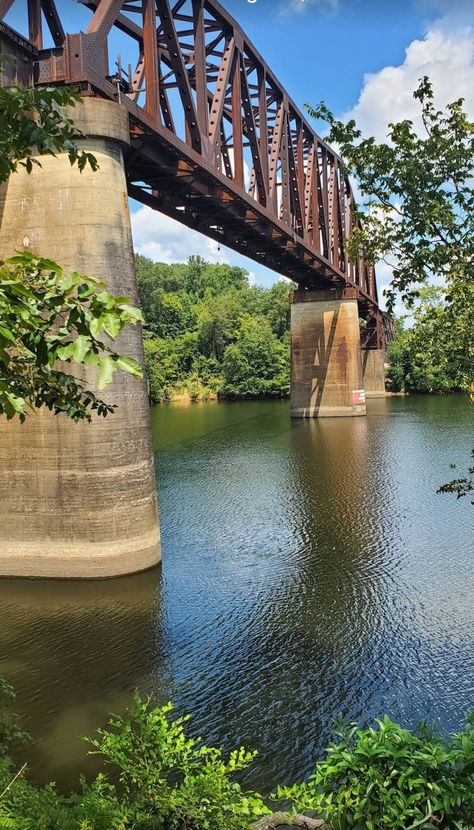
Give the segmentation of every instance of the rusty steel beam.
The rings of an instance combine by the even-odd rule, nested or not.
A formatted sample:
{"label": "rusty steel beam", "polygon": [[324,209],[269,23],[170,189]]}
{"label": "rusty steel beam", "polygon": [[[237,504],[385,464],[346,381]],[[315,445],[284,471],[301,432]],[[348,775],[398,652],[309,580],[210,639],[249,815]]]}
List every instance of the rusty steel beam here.
{"label": "rusty steel beam", "polygon": [[255,180],[259,201],[262,205],[266,205],[267,201],[267,193],[263,173],[263,169],[260,154],[260,148],[257,136],[257,132],[254,114],[250,94],[243,56],[241,54],[240,59],[241,87],[241,97],[244,113],[244,118],[247,130],[247,135],[251,150],[253,163],[253,173]]}
{"label": "rusty steel beam", "polygon": [[57,47],[61,47],[65,39],[65,34],[54,0],[41,0],[41,7],[46,21],[55,45]]}
{"label": "rusty steel beam", "polygon": [[2,20],[6,15],[12,6],[13,6],[14,0],[0,0],[0,20]]}
{"label": "rusty steel beam", "polygon": [[41,8],[41,0],[28,0],[27,6],[28,16],[29,41],[38,49],[42,49],[43,43]]}
{"label": "rusty steel beam", "polygon": [[114,24],[118,14],[121,10],[124,0],[99,0],[96,10],[86,32],[88,34],[94,33],[105,41],[110,30]]}
{"label": "rusty steel beam", "polygon": [[159,120],[160,116],[160,99],[158,55],[158,49],[156,29],[156,11],[155,0],[142,0],[143,34],[143,72],[145,80],[146,96],[145,108],[148,114],[151,118]]}
{"label": "rusty steel beam", "polygon": [[[390,325],[379,309],[375,273],[361,252],[356,264],[348,260],[346,241],[358,223],[352,191],[338,155],[316,133],[239,26],[217,0],[78,0],[93,12],[87,32],[65,36],[54,0],[28,0],[30,43],[38,49],[42,47],[41,11],[49,25],[56,48],[39,53],[38,76],[39,83],[75,83],[84,93],[116,99],[118,95],[130,114],[132,149],[127,160],[130,189],[137,198],[296,280],[303,287],[336,284],[358,292],[361,315],[370,322],[370,343],[389,335]],[[109,30],[114,26],[128,37],[136,68],[131,77],[108,77]],[[10,10],[14,0],[0,0],[0,19]],[[74,0],[61,0],[60,13]],[[129,16],[140,13],[141,21]]]}
{"label": "rusty steel beam", "polygon": [[170,62],[175,75],[184,110],[187,131],[189,131],[193,149],[200,151],[202,144],[197,115],[192,94],[190,82],[178,40],[175,24],[168,0],[156,0],[163,30],[168,43]]}

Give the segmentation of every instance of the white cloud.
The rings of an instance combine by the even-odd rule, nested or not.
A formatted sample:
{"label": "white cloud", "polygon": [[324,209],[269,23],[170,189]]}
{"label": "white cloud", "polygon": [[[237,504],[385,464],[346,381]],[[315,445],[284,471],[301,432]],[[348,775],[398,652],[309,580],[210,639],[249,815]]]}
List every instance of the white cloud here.
{"label": "white cloud", "polygon": [[312,6],[319,6],[322,12],[334,12],[339,6],[339,0],[280,0],[278,7],[278,12],[281,16],[298,15],[305,13]]}
{"label": "white cloud", "polygon": [[[404,62],[398,66],[388,66],[375,73],[366,75],[358,102],[351,111],[345,114],[344,118],[354,118],[364,135],[374,135],[379,142],[387,139],[387,123],[410,118],[421,135],[424,131],[419,114],[419,102],[412,97],[421,77],[428,75],[433,85],[436,107],[441,108],[461,97],[465,98],[465,106],[469,116],[474,117],[474,27],[466,25],[465,0],[457,0],[446,15],[430,23],[423,39],[414,40],[406,49]],[[389,285],[393,270],[384,263],[378,263],[376,269],[381,306],[385,306],[383,291]],[[407,313],[399,299],[394,308],[396,314]]]}
{"label": "white cloud", "polygon": [[133,239],[135,251],[153,260],[167,263],[178,262],[185,262],[190,255],[200,255],[210,262],[229,262],[229,252],[213,240],[146,206],[142,206],[137,210],[132,212],[131,217]]}
{"label": "white cloud", "polygon": [[404,62],[398,66],[388,66],[375,73],[366,75],[358,102],[346,116],[355,119],[365,135],[374,135],[378,141],[387,137],[387,123],[406,118],[412,119],[417,128],[422,129],[419,114],[419,103],[412,96],[421,76],[428,75],[433,83],[437,106],[441,107],[460,97],[465,97],[467,112],[474,115],[474,26],[458,26],[458,16],[446,16],[430,24],[424,38],[415,40],[407,47]]}

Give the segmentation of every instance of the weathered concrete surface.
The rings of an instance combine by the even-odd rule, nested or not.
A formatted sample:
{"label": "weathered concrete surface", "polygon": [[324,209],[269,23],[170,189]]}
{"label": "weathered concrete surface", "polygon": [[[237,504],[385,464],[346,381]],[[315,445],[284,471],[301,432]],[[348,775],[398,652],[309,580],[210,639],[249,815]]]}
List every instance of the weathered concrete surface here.
{"label": "weathered concrete surface", "polygon": [[320,417],[365,415],[366,411],[362,377],[362,372],[358,307],[354,292],[347,290],[296,291],[291,298],[291,417]]}
{"label": "weathered concrete surface", "polygon": [[[101,397],[118,405],[118,411],[106,418],[94,417],[93,423],[72,424],[67,418],[44,411],[28,417],[25,424],[0,420],[0,575],[78,578],[112,577],[149,568],[161,560],[155,477],[145,380],[140,382],[120,371]],[[89,167],[82,173],[71,167],[67,155],[41,159],[42,169],[35,167],[29,176],[21,168],[0,191],[0,258],[25,247],[56,260],[65,268],[104,278],[112,292],[138,301],[122,150],[129,137],[126,110],[112,102],[86,98],[75,114],[76,125],[90,138],[81,138],[80,144],[95,155],[100,167],[94,174]],[[128,327],[117,340],[117,350],[144,362],[140,327]],[[83,376],[93,385],[93,375],[84,370]]]}
{"label": "weathered concrete surface", "polygon": [[362,360],[363,376],[366,398],[377,398],[385,396],[385,351],[382,349],[367,349],[362,352]]}

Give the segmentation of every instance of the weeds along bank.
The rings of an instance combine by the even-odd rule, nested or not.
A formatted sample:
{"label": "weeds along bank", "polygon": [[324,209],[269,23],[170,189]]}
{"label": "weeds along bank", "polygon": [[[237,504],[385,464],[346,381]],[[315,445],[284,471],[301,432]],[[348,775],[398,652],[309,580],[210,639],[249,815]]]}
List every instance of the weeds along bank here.
{"label": "weeds along bank", "polygon": [[53,783],[41,789],[29,784],[27,768],[16,766],[10,755],[26,738],[10,708],[15,698],[9,685],[0,681],[0,827],[4,830],[226,830],[267,829],[281,825],[296,825],[311,830],[324,825],[337,830],[412,830],[416,827],[472,829],[474,821],[474,718],[468,718],[462,730],[445,741],[422,724],[414,734],[385,718],[365,731],[352,724],[337,723],[333,742],[307,782],[290,787],[277,787],[276,792],[267,798],[239,783],[239,774],[250,767],[257,752],[239,748],[227,755],[190,735],[187,717],[176,717],[171,704],[156,708],[137,694],[125,716],[112,715],[106,728],[98,730],[95,737],[85,739],[89,751],[102,758],[103,770],[92,783],[82,779],[78,790],[66,796],[59,793]]}

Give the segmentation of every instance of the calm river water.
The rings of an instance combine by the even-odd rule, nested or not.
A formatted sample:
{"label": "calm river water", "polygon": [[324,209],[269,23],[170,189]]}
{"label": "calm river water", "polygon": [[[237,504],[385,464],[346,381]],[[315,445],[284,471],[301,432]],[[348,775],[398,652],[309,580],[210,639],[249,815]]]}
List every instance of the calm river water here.
{"label": "calm river water", "polygon": [[0,581],[0,670],[18,690],[17,706],[35,740],[26,753],[36,780],[53,778],[70,787],[85,764],[81,735],[92,732],[110,710],[122,710],[135,686],[152,691],[160,702],[172,698],[179,711],[190,711],[194,730],[227,748],[242,743],[261,750],[248,781],[265,789],[277,781],[293,782],[306,774],[327,740],[329,720],[339,712],[365,722],[386,712],[408,725],[421,718],[438,719],[445,730],[455,729],[474,702],[474,510],[468,500],[436,495],[437,485],[453,476],[449,462],[467,462],[472,443],[472,409],[464,398],[414,397],[370,401],[368,418],[290,422],[287,402],[229,403],[157,408],[152,412],[163,534],[163,568],[133,577],[98,583]]}

